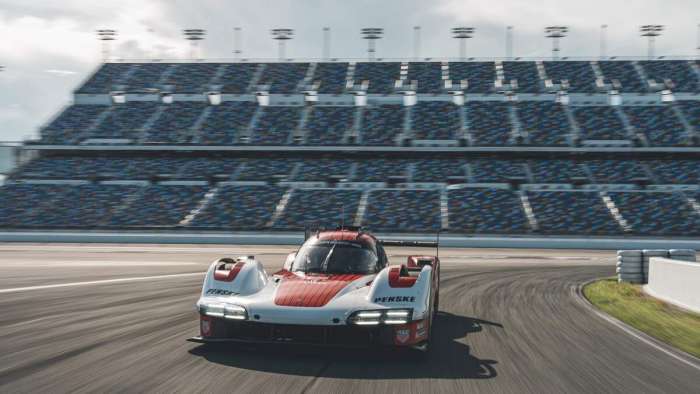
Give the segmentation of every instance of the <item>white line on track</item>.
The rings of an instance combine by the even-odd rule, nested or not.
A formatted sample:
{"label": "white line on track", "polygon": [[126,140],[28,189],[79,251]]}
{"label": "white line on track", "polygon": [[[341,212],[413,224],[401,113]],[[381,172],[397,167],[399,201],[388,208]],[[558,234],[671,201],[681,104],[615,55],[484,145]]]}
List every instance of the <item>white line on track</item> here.
{"label": "white line on track", "polygon": [[0,293],[8,293],[38,290],[68,287],[82,286],[102,284],[108,284],[125,282],[154,280],[171,278],[195,276],[203,276],[206,272],[198,272],[196,273],[190,273],[174,274],[138,277],[121,278],[115,279],[102,280],[79,282],[46,285],[25,287],[2,289],[0,289]]}
{"label": "white line on track", "polygon": [[9,262],[2,261],[1,268],[16,266],[26,267],[29,261],[33,268],[40,267],[74,267],[97,266],[107,267],[108,266],[128,267],[168,266],[185,266],[200,265],[207,266],[209,262],[204,263],[186,262],[151,261],[108,260],[51,260],[41,263],[35,264],[36,259],[14,259]]}

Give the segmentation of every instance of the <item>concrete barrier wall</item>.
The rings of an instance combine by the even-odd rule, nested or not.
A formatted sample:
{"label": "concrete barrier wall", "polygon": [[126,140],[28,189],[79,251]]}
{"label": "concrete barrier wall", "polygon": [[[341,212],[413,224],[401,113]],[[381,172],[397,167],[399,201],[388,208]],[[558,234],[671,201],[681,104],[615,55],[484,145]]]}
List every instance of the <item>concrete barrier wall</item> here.
{"label": "concrete barrier wall", "polygon": [[693,249],[645,249],[643,250],[618,250],[617,257],[616,270],[618,282],[641,283],[648,283],[649,277],[649,266],[651,258],[659,257],[670,258],[674,260],[687,261],[696,261],[696,251]]}
{"label": "concrete barrier wall", "polygon": [[700,313],[700,263],[667,259],[667,258],[652,257],[650,260],[649,271],[649,283],[643,287],[644,291],[648,294],[662,300],[695,312]]}
{"label": "concrete barrier wall", "polygon": [[[99,231],[0,231],[0,242],[53,242],[76,243],[154,243],[177,244],[262,244],[299,245],[303,240],[303,231],[283,233],[279,232],[165,232],[126,231],[122,232]],[[648,238],[570,237],[467,236],[446,233],[440,236],[440,245],[444,247],[495,248],[583,249],[602,250],[657,248],[700,249],[700,239]],[[415,241],[435,241],[436,234],[402,234],[380,233],[376,235],[381,239],[399,239]]]}

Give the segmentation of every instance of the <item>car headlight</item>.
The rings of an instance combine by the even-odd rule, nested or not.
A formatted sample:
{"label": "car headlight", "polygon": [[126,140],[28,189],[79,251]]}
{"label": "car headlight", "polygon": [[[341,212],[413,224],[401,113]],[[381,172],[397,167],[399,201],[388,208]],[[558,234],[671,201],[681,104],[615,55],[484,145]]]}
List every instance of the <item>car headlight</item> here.
{"label": "car headlight", "polygon": [[218,303],[202,303],[198,305],[200,313],[207,316],[235,320],[247,320],[247,310],[242,306],[230,304]]}
{"label": "car headlight", "polygon": [[412,309],[385,309],[383,310],[375,310],[357,311],[350,315],[348,322],[355,325],[378,325],[382,324],[391,325],[406,324],[411,321],[412,313]]}

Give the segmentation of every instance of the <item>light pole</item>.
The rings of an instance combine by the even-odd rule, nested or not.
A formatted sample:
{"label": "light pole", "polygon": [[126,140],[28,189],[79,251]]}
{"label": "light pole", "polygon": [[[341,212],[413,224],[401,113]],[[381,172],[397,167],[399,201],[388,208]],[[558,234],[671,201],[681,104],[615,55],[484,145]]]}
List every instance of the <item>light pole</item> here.
{"label": "light pole", "polygon": [[419,26],[415,26],[413,27],[414,33],[414,57],[415,59],[419,59],[421,55],[421,27]]}
{"label": "light pole", "polygon": [[662,30],[663,32],[664,26],[662,25],[641,25],[640,28],[640,33],[642,37],[647,37],[648,41],[648,58],[651,59],[654,57],[654,52],[655,38],[661,35]]}
{"label": "light pole", "polygon": [[376,50],[375,45],[375,41],[382,38],[383,32],[383,28],[364,28],[360,30],[364,40],[365,38],[368,42],[368,60],[373,61],[375,57]]}
{"label": "light pole", "polygon": [[565,37],[568,32],[568,27],[564,26],[549,26],[545,28],[546,38],[552,38],[552,56],[553,60],[557,60],[559,57],[560,48],[559,45],[559,40]]}
{"label": "light pole", "polygon": [[506,58],[510,60],[513,58],[513,26],[507,26],[506,29]]}
{"label": "light pole", "polygon": [[190,41],[190,58],[195,59],[197,55],[196,54],[197,47],[199,41],[203,40],[206,34],[206,31],[202,29],[184,29],[183,34],[186,40]]}
{"label": "light pole", "polygon": [[294,34],[293,29],[285,28],[280,28],[271,30],[272,38],[278,41],[278,56],[279,60],[283,60],[286,56],[285,49],[285,42],[292,39]]}
{"label": "light pole", "polygon": [[608,25],[607,24],[603,24],[601,25],[600,38],[600,58],[601,60],[605,58],[607,56],[606,51],[607,53],[607,47],[606,43],[607,29]]}
{"label": "light pole", "polygon": [[240,27],[234,27],[234,56],[237,60],[238,59],[240,58],[242,53],[241,46],[241,36],[242,32]]}
{"label": "light pole", "polygon": [[330,58],[330,38],[331,40],[330,33],[330,27],[323,27],[323,51],[322,56],[324,60],[329,60]]}
{"label": "light pole", "polygon": [[100,29],[96,31],[98,39],[102,42],[102,52],[103,62],[105,62],[109,59],[110,51],[109,42],[116,40],[117,31],[112,29]]}
{"label": "light pole", "polygon": [[457,27],[452,29],[453,38],[458,39],[460,43],[460,56],[461,60],[466,60],[466,40],[472,38],[475,31],[475,27]]}

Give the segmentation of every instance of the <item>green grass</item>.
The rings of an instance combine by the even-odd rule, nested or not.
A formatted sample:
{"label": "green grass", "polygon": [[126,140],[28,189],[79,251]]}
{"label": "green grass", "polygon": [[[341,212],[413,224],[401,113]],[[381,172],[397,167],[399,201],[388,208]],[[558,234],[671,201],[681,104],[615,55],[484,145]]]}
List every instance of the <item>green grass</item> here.
{"label": "green grass", "polygon": [[614,279],[604,279],[592,283],[584,287],[583,292],[586,298],[601,310],[635,328],[649,335],[697,357],[700,357],[700,314],[685,311],[649,296],[643,293],[640,285],[625,283],[619,283]]}

